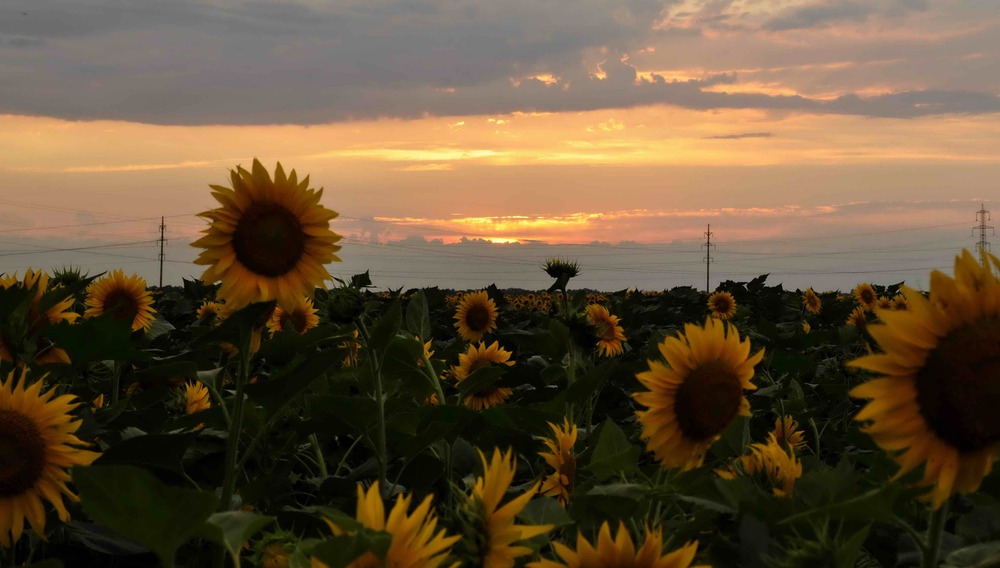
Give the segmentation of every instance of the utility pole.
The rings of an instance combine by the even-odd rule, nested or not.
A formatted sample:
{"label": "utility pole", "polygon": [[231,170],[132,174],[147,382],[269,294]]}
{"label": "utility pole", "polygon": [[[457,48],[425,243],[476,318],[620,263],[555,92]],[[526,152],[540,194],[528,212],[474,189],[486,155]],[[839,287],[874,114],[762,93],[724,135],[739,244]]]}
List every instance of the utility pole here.
{"label": "utility pole", "polygon": [[991,231],[991,235],[995,235],[994,227],[986,225],[986,221],[990,220],[990,212],[984,208],[984,204],[981,203],[981,209],[976,213],[976,218],[979,223],[976,227],[973,227],[973,231],[979,229],[979,238],[978,247],[983,265],[987,266],[987,259],[984,253],[991,250],[991,245],[986,239],[986,232],[987,228]]}
{"label": "utility pole", "polygon": [[165,236],[165,224],[164,222],[165,218],[161,216],[160,234],[159,243],[160,249],[158,257],[159,263],[159,287],[162,288],[163,284],[163,266],[165,258],[164,247],[166,241]]}
{"label": "utility pole", "polygon": [[711,237],[713,234],[710,229],[710,224],[708,224],[706,233],[704,233],[706,237],[706,243],[702,245],[706,251],[705,261],[706,265],[706,292],[707,294],[711,292],[710,285],[710,278],[711,252],[716,245],[712,244]]}

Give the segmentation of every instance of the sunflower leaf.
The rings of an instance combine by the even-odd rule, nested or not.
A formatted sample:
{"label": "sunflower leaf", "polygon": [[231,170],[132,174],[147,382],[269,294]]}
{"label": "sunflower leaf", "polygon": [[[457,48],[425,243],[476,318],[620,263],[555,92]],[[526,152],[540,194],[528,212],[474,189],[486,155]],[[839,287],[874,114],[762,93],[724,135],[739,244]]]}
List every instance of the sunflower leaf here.
{"label": "sunflower leaf", "polygon": [[218,506],[218,497],[213,493],[191,489],[166,486],[150,473],[142,469],[130,466],[93,466],[73,468],[73,481],[78,489],[83,510],[93,520],[148,548],[159,557],[164,566],[173,567],[175,551],[196,534],[200,526]]}
{"label": "sunflower leaf", "polygon": [[226,511],[211,515],[205,523],[200,527],[199,532],[202,536],[225,547],[233,560],[234,566],[239,566],[239,558],[242,547],[250,538],[261,530],[275,521],[275,517],[265,516],[243,511]]}
{"label": "sunflower leaf", "polygon": [[422,290],[414,294],[409,301],[406,311],[406,323],[407,329],[424,343],[433,339],[433,335],[426,296]]}
{"label": "sunflower leaf", "polygon": [[313,557],[325,563],[330,568],[345,568],[358,558],[368,552],[372,552],[381,559],[387,553],[392,536],[387,533],[369,530],[363,530],[353,534],[337,536],[331,538],[312,549],[311,553]]}

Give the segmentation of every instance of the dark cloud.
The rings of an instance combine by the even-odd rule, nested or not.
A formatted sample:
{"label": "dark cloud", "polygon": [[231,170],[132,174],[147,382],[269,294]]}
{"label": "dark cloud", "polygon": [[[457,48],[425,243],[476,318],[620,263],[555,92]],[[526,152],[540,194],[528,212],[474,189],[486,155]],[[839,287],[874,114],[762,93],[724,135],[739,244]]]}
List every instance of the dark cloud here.
{"label": "dark cloud", "polygon": [[[672,1],[634,0],[588,0],[538,3],[533,0],[482,0],[434,1],[356,0],[332,3],[183,0],[143,3],[120,0],[13,0],[0,9],[0,113],[44,115],[70,119],[117,119],[160,124],[311,124],[382,117],[413,118],[428,115],[502,114],[517,111],[578,111],[667,103],[691,109],[748,108],[895,117],[1000,111],[1000,99],[985,90],[907,90],[875,97],[843,96],[835,100],[797,96],[717,92],[710,87],[739,81],[735,73],[721,73],[690,81],[669,81],[657,75],[640,80],[638,70],[625,59],[665,32],[653,30]],[[831,22],[905,13],[924,7],[922,2],[886,0],[879,2],[829,2],[806,4],[776,14],[763,27],[777,30],[826,25]],[[732,1],[705,2],[700,26],[722,25]],[[560,79],[553,85],[530,77],[544,74]],[[594,77],[598,64],[606,77]]]}
{"label": "dark cloud", "polygon": [[706,139],[719,140],[736,140],[752,138],[769,138],[774,136],[774,134],[770,132],[750,132],[748,133],[742,133],[725,135],[721,135],[706,137]]}

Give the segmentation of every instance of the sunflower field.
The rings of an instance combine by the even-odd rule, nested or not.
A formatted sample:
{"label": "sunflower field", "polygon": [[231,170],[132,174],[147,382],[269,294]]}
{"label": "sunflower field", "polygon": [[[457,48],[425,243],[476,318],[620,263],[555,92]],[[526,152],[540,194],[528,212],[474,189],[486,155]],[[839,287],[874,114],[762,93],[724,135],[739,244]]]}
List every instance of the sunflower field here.
{"label": "sunflower field", "polygon": [[587,268],[569,259],[539,259],[553,286],[544,291],[411,289],[380,292],[367,274],[331,276],[341,250],[320,190],[278,166],[273,174],[256,161],[250,170],[234,169],[229,187],[211,186],[219,207],[201,214],[207,221],[197,260],[204,273],[180,286],[149,290],[143,278],[118,271],[93,276],[70,270],[3,275],[0,283],[0,567],[155,566],[582,568],[1000,566],[1000,477],[991,471],[1000,443],[1000,259],[987,255],[958,254],[953,275],[933,272],[930,292],[861,283],[852,291],[785,290],[760,277],[748,282],[725,281],[711,294],[688,287],[659,291],[600,292],[574,289],[572,279]]}

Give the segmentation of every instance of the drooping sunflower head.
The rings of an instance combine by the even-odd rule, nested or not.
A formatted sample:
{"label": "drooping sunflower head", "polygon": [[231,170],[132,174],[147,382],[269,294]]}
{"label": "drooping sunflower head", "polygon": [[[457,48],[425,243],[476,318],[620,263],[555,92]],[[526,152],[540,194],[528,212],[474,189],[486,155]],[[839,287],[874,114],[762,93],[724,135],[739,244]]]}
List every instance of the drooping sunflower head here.
{"label": "drooping sunflower head", "polygon": [[199,381],[190,382],[185,382],[183,396],[185,408],[185,413],[188,415],[207,410],[211,407],[211,401],[208,389]]}
{"label": "drooping sunflower head", "polygon": [[600,527],[596,541],[593,545],[582,534],[578,534],[575,549],[558,542],[552,544],[557,556],[557,560],[545,559],[527,564],[529,568],[689,568],[697,552],[698,543],[693,541],[672,552],[664,554],[662,530],[658,527],[651,527],[647,525],[642,546],[637,548],[625,524],[620,520],[616,535],[612,535],[610,526],[606,520]]}
{"label": "drooping sunflower head", "polygon": [[853,291],[853,295],[859,305],[868,310],[873,309],[877,303],[877,295],[873,287],[870,283],[864,282],[858,284]]}
{"label": "drooping sunflower head", "polygon": [[819,314],[821,310],[821,298],[814,292],[812,288],[808,288],[805,292],[802,299],[803,305],[806,311],[813,314]]}
{"label": "drooping sunflower head", "polygon": [[88,308],[83,317],[94,317],[105,315],[115,320],[128,323],[133,331],[143,330],[148,331],[151,327],[155,318],[156,311],[152,308],[153,300],[148,290],[145,279],[137,275],[126,277],[122,270],[114,270],[108,275],[95,281],[88,286],[85,304]]}
{"label": "drooping sunflower head", "polygon": [[55,390],[42,391],[45,377],[30,383],[27,367],[23,367],[17,379],[13,371],[0,381],[0,546],[7,547],[21,538],[26,520],[38,535],[44,537],[46,517],[42,498],[49,502],[56,511],[60,520],[64,522],[69,521],[69,513],[64,504],[64,498],[76,501],[77,497],[66,487],[71,478],[67,469],[77,465],[88,465],[100,455],[80,448],[86,445],[74,435],[82,422],[70,416],[72,411],[78,405],[70,395],[55,396]]}
{"label": "drooping sunflower head", "polygon": [[770,486],[774,495],[780,497],[790,497],[793,493],[795,480],[802,476],[802,467],[794,452],[788,450],[781,445],[772,433],[765,444],[757,443],[751,444],[748,454],[738,458],[735,464],[727,468],[716,470],[716,474],[723,479],[733,479],[741,475],[760,478],[763,482]]}
{"label": "drooping sunflower head", "polygon": [[[369,552],[348,564],[348,568],[376,568],[402,566],[413,568],[437,568],[445,562],[451,547],[460,537],[447,535],[445,530],[436,531],[438,520],[432,508],[432,496],[428,495],[417,508],[408,513],[412,497],[400,494],[387,517],[377,481],[366,493],[359,483],[357,490],[358,496],[356,519],[361,526],[371,529],[388,532],[391,536],[391,541],[383,563],[373,553]],[[349,532],[327,519],[327,523],[334,535],[341,535]],[[314,568],[325,567],[325,564],[313,558],[311,563]]]}
{"label": "drooping sunflower head", "polygon": [[626,338],[618,317],[610,314],[609,310],[600,304],[589,304],[586,309],[586,315],[589,322],[597,331],[597,349],[602,356],[609,357],[622,354],[624,350],[624,342]]}
{"label": "drooping sunflower head", "polygon": [[726,291],[717,291],[709,296],[707,304],[711,314],[719,319],[726,320],[732,317],[736,312],[736,303],[732,294]]}
{"label": "drooping sunflower head", "polygon": [[539,452],[539,456],[554,470],[543,479],[539,490],[540,494],[556,498],[566,508],[575,484],[576,472],[576,460],[573,449],[578,437],[578,430],[577,426],[564,419],[563,425],[548,423],[552,431],[552,437],[540,438],[548,451]]}
{"label": "drooping sunflower head", "polygon": [[858,306],[854,308],[845,321],[846,325],[858,328],[860,330],[865,329],[867,325],[867,314],[865,308],[862,306]]}
{"label": "drooping sunflower head", "polygon": [[550,277],[568,280],[580,274],[580,267],[578,262],[556,257],[556,258],[547,259],[543,265],[543,269]]}
{"label": "drooping sunflower head", "polygon": [[301,334],[319,325],[318,310],[314,307],[312,299],[305,297],[301,297],[296,305],[290,309],[285,309],[280,306],[275,307],[266,325],[272,336],[283,329],[289,328]]}
{"label": "drooping sunflower head", "polygon": [[683,335],[665,339],[658,347],[665,362],[649,360],[649,370],[635,376],[649,390],[633,394],[633,398],[646,409],[636,411],[647,446],[664,468],[692,469],[701,465],[708,449],[738,415],[749,416],[750,403],[743,395],[743,391],[757,389],[751,382],[755,366],[764,357],[763,349],[751,356],[749,339],[740,340],[736,327],[709,317],[703,326],[686,323]]}
{"label": "drooping sunflower head", "polygon": [[807,447],[804,432],[800,430],[798,422],[790,415],[786,415],[777,417],[771,434],[782,448],[792,452],[799,452]]}
{"label": "drooping sunflower head", "polygon": [[460,300],[454,317],[455,321],[454,325],[463,339],[472,342],[480,342],[484,336],[497,328],[497,309],[494,301],[488,297],[486,290],[465,294]]}
{"label": "drooping sunflower head", "polygon": [[283,308],[292,309],[301,296],[312,297],[314,289],[331,277],[323,265],[340,260],[335,254],[340,248],[336,243],[342,238],[331,230],[328,223],[338,214],[320,204],[323,190],[310,189],[308,176],[300,182],[294,169],[287,177],[279,162],[273,178],[260,162],[254,159],[251,172],[239,167],[231,172],[231,187],[211,185],[213,196],[222,206],[199,214],[211,222],[203,237],[191,244],[204,249],[194,263],[209,266],[200,279],[207,283],[222,282],[218,296],[235,309],[254,302],[276,300]]}
{"label": "drooping sunflower head", "polygon": [[[456,382],[460,383],[478,369],[495,365],[513,366],[515,362],[510,360],[512,353],[500,347],[498,342],[494,341],[490,346],[484,344],[470,345],[466,353],[459,355],[459,364],[451,368],[451,373]],[[464,405],[475,410],[481,410],[501,404],[509,398],[513,393],[512,389],[505,387],[489,387],[474,393],[467,395],[462,399]]]}
{"label": "drooping sunflower head", "polygon": [[936,509],[953,494],[974,492],[991,469],[1000,445],[1000,421],[996,409],[1000,407],[1000,281],[994,271],[1000,268],[1000,260],[990,254],[984,267],[966,250],[955,261],[954,279],[937,270],[931,273],[929,299],[913,289],[902,287],[910,309],[879,314],[883,324],[867,328],[884,353],[864,356],[848,364],[876,373],[878,377],[852,389],[852,397],[871,399],[855,418],[868,424],[862,429],[900,465],[897,477],[924,465],[920,485],[932,488],[925,496]]}
{"label": "drooping sunflower head", "polygon": [[476,478],[472,491],[466,498],[459,514],[463,528],[463,540],[456,550],[470,566],[514,566],[515,559],[531,553],[532,549],[517,543],[550,532],[552,525],[516,525],[516,518],[538,491],[538,483],[501,506],[514,479],[516,471],[516,461],[511,451],[503,452],[495,448],[489,461],[480,450],[479,454],[483,467],[483,475]]}

